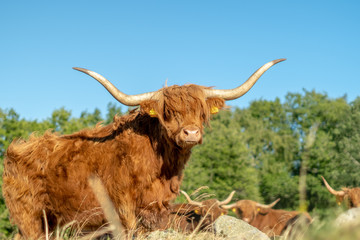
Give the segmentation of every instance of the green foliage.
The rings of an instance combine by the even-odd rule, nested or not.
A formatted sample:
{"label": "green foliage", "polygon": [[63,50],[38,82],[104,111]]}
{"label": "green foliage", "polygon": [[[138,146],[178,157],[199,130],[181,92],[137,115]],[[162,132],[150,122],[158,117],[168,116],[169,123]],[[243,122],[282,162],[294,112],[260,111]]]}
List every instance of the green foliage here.
{"label": "green foliage", "polygon": [[[5,202],[3,197],[1,195],[0,200],[0,239],[4,239],[12,234],[15,230],[16,229],[15,226],[11,225],[9,221],[9,213],[6,207]],[[2,177],[3,169],[3,164],[1,164],[0,167],[0,173]],[[1,177],[0,182],[0,189],[2,193],[2,184],[3,182]]]}
{"label": "green foliage", "polygon": [[32,132],[36,131],[43,132],[50,126],[46,124],[40,123],[36,121],[28,121],[24,119],[20,119],[20,116],[13,109],[5,110],[0,109],[0,158],[3,158],[5,151],[10,143],[15,139],[20,138],[27,138]]}
{"label": "green foliage", "polygon": [[85,111],[81,113],[80,118],[75,118],[71,117],[71,111],[68,111],[63,108],[54,111],[51,117],[44,121],[44,124],[48,125],[52,129],[57,132],[64,134],[69,134],[84,128],[91,127],[95,125],[99,122],[103,121],[100,110],[95,109],[93,113],[89,113]]}
{"label": "green foliage", "polygon": [[206,130],[205,136],[202,145],[195,148],[192,155],[189,165],[185,171],[185,177],[183,187],[184,191],[192,191],[201,186],[209,186],[209,193],[216,193],[216,197],[220,199],[226,198],[232,190],[237,190],[236,198],[242,198],[246,196],[250,196],[255,199],[259,199],[258,179],[254,159],[248,157],[249,151],[243,141],[244,136],[241,132],[241,129],[237,128],[232,112],[222,112],[214,117],[211,128]]}
{"label": "green foliage", "polygon": [[117,115],[121,115],[122,111],[121,113],[121,107],[118,106],[114,103],[109,103],[107,106],[107,111],[105,123],[108,124],[113,121],[114,116]]}

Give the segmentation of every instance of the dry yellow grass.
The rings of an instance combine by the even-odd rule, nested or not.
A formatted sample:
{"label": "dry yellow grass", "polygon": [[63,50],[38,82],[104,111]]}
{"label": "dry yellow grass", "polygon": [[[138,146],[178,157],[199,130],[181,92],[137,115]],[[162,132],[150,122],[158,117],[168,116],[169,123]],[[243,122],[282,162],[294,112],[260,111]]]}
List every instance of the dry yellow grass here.
{"label": "dry yellow grass", "polygon": [[[96,231],[90,232],[84,231],[81,226],[79,227],[76,222],[72,222],[62,227],[57,228],[54,232],[47,232],[45,240],[49,239],[56,240],[79,240],[102,239],[100,240],[110,239],[110,236],[118,236],[113,239],[126,240],[142,240],[149,239],[147,234],[137,234],[135,238],[133,233],[137,230],[125,232],[125,231],[121,224],[114,208],[106,193],[106,191],[101,182],[98,178],[93,177],[89,179],[90,185],[93,189],[108,221],[110,224],[104,226]],[[336,213],[331,214],[328,218],[321,220],[315,216],[311,225],[306,227],[300,224],[295,226],[291,233],[287,232],[282,236],[274,239],[289,240],[349,240],[360,239],[360,223],[354,226],[338,228],[333,222],[337,214],[341,212],[339,208]],[[199,232],[197,228],[192,234],[186,234],[177,233],[176,229],[179,229],[179,223],[174,221],[168,224],[170,230],[168,230],[162,233],[160,232],[151,239],[155,239],[156,236],[161,236],[161,239],[176,240],[180,239],[195,240],[218,240],[227,239],[222,236],[216,235],[211,232]],[[198,202],[213,196],[214,195],[206,194],[199,194],[197,198],[196,198]],[[193,192],[191,195],[194,195],[206,187],[201,187]],[[44,220],[46,223],[46,215],[44,215]]]}

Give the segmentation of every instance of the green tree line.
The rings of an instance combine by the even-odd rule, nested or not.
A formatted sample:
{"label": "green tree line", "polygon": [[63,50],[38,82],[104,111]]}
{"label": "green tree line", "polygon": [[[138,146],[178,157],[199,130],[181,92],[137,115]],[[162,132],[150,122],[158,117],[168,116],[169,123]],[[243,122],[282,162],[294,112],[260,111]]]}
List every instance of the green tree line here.
{"label": "green tree line", "polygon": [[[226,110],[214,115],[210,125],[205,131],[203,144],[195,147],[191,159],[186,167],[182,189],[190,193],[203,186],[209,189],[199,191],[208,193],[219,199],[225,199],[231,191],[237,190],[233,200],[250,199],[265,203],[269,203],[280,197],[281,199],[276,208],[297,210],[300,206],[300,192],[299,185],[302,175],[306,174],[303,190],[306,210],[314,214],[322,215],[336,206],[335,199],[324,187],[320,176],[324,176],[333,188],[338,189],[345,186],[350,187],[360,186],[360,148],[360,97],[349,103],[344,97],[332,99],[327,94],[304,90],[300,93],[288,93],[282,102],[278,98],[272,101],[262,100],[253,101],[247,108],[235,108]],[[94,126],[101,121],[105,124],[111,122],[114,114],[123,114],[120,107],[109,102],[105,119],[97,108],[91,113],[83,111],[78,118],[71,116],[71,111],[62,108],[53,111],[50,117],[42,121],[24,119],[12,109],[0,109],[0,170],[2,174],[4,155],[9,144],[16,138],[27,138],[33,131],[41,134],[49,128],[64,134],[71,133],[81,129]],[[14,230],[9,221],[4,199],[0,197],[0,237],[10,235]],[[313,135],[313,141],[310,145],[308,139]]]}

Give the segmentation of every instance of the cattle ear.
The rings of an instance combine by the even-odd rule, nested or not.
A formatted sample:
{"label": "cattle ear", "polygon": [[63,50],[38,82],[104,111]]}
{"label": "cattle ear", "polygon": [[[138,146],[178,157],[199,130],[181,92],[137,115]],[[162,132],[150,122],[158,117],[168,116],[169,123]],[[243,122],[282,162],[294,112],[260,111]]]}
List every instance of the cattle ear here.
{"label": "cattle ear", "polygon": [[225,100],[221,98],[208,98],[206,101],[209,108],[211,114],[215,114],[219,112],[219,110],[225,107]]}
{"label": "cattle ear", "polygon": [[158,115],[157,106],[157,102],[154,100],[147,100],[143,102],[140,105],[141,112],[144,113],[148,114],[151,117],[157,117]]}

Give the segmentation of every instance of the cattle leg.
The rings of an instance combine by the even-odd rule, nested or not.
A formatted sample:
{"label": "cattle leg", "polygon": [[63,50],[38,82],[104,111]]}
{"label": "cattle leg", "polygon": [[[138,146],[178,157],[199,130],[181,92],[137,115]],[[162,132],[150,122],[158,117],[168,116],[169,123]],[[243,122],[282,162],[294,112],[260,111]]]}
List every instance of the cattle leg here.
{"label": "cattle leg", "polygon": [[4,192],[6,196],[6,203],[9,210],[12,222],[18,226],[20,232],[17,237],[21,239],[20,236],[25,239],[37,239],[44,234],[43,214],[42,209],[44,208],[43,204],[45,195],[41,194],[40,188],[34,188],[33,186],[26,184],[28,183],[27,178],[21,179],[16,179],[5,177],[3,182],[6,183],[6,188]]}
{"label": "cattle leg", "polygon": [[17,234],[15,239],[30,239],[35,240],[40,238],[40,237],[45,235],[44,229],[43,226],[43,222],[40,217],[35,219],[33,216],[26,216],[26,214],[22,214],[23,218],[24,217],[20,224],[18,224],[19,229],[20,233]]}

